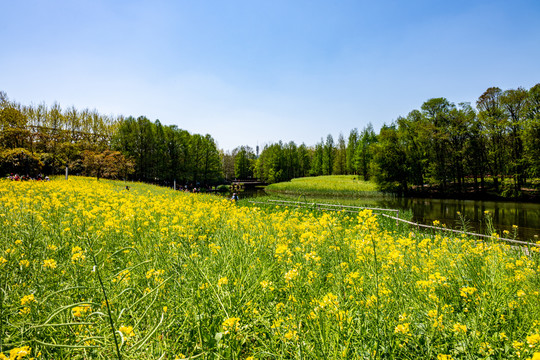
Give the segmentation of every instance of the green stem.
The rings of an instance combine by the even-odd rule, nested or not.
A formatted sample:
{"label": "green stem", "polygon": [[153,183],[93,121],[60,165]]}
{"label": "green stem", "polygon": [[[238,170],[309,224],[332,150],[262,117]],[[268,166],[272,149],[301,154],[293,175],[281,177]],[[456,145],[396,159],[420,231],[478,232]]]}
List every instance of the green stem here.
{"label": "green stem", "polygon": [[98,265],[95,257],[93,252],[92,251],[92,256],[95,268],[95,271],[99,281],[104,297],[106,303],[109,321],[110,322],[111,330],[113,334],[115,345],[118,358],[120,360],[122,359],[119,347],[113,320],[108,299],[107,296],[105,288],[101,278]]}

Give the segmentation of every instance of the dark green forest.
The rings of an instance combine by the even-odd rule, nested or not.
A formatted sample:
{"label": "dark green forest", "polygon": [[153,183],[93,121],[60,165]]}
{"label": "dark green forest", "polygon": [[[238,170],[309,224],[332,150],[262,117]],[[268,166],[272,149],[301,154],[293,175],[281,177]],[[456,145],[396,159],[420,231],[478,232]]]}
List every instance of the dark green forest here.
{"label": "dark green forest", "polygon": [[540,83],[527,90],[523,88],[505,90],[495,87],[488,88],[473,105],[466,103],[455,104],[444,98],[431,98],[405,116],[401,116],[376,132],[370,122],[360,130],[352,129],[346,139],[341,133],[336,140],[329,134],[314,145],[298,144],[292,141],[267,144],[261,150],[242,145],[230,152],[220,151],[211,135],[192,134],[175,126],[163,126],[159,120],[152,121],[144,117],[107,117],[94,110],[62,109],[59,104],[25,106],[9,100],[6,93],[0,93],[0,171],[4,174],[15,172],[32,175],[37,173],[60,174],[67,165],[71,173],[108,178],[122,178],[169,185],[175,180],[181,184],[214,185],[235,179],[258,179],[268,183],[279,182],[306,176],[353,174],[362,179],[376,181],[382,191],[397,193],[478,194],[490,193],[501,196],[518,198],[539,189],[540,167]]}

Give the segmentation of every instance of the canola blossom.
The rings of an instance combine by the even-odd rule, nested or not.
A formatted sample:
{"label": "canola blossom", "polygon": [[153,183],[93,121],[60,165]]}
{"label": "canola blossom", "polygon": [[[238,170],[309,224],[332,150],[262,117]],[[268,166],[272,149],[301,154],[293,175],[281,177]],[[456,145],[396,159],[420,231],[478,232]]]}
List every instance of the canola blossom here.
{"label": "canola blossom", "polygon": [[1,297],[0,358],[87,359],[110,359],[116,357],[115,337],[123,359],[227,358],[250,359],[297,358],[344,359],[411,358],[442,359],[496,358],[515,359],[537,359],[540,355],[540,257],[536,247],[524,250],[495,242],[441,234],[417,232],[366,210],[356,214],[235,203],[217,196],[186,193],[135,183],[126,191],[125,183],[74,177],[67,181],[33,182],[0,181],[0,275]]}

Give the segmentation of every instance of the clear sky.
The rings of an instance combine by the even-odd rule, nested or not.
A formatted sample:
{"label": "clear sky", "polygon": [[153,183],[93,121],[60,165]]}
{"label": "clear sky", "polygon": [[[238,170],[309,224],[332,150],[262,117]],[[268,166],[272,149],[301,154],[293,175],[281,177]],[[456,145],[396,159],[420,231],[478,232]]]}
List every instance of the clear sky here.
{"label": "clear sky", "polygon": [[144,116],[167,125],[174,124],[193,133],[210,134],[222,149],[230,150],[239,145],[262,145],[280,140],[313,145],[330,133],[336,139],[340,132],[346,137],[352,128],[363,129],[370,121],[376,130],[422,105],[428,98],[445,97],[452,102],[474,102],[488,87],[497,86],[504,90],[521,86],[527,89],[540,82],[540,1],[536,0],[409,0],[355,0],[150,0],[146,1],[126,0],[0,0],[0,90],[7,92],[9,98],[22,104],[59,102],[62,107],[91,108],[108,115]]}

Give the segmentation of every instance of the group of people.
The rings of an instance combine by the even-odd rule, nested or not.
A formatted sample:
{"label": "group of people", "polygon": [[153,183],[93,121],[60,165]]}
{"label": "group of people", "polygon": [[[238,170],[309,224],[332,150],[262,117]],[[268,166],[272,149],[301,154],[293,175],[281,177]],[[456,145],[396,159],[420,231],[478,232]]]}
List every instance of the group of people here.
{"label": "group of people", "polygon": [[28,175],[19,176],[21,175],[17,174],[16,174],[10,173],[7,178],[10,180],[15,181],[26,181],[30,180],[41,181],[49,181],[49,177],[42,174],[37,175],[36,177],[32,177]]}
{"label": "group of people", "polygon": [[192,185],[188,187],[188,185],[185,185],[183,188],[181,187],[178,189],[185,192],[198,193],[202,192],[201,191],[201,188],[193,187]]}

